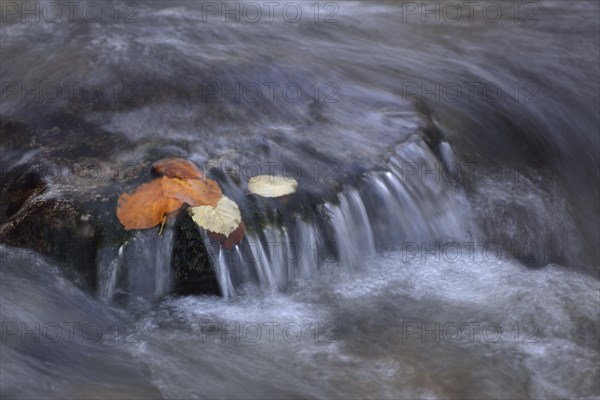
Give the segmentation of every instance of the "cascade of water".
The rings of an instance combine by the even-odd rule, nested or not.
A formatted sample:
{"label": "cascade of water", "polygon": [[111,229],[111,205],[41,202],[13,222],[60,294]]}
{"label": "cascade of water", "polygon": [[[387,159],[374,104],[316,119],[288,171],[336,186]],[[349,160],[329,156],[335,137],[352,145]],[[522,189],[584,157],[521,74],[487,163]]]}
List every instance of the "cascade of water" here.
{"label": "cascade of water", "polygon": [[314,224],[306,222],[299,218],[296,218],[296,236],[299,242],[295,243],[294,262],[296,276],[304,280],[308,279],[314,275],[318,262],[318,250],[323,247],[323,242],[320,233]]}
{"label": "cascade of water", "polygon": [[[244,240],[232,251],[223,252],[220,248],[214,251],[219,256],[212,258],[224,296],[229,297],[235,293],[234,288],[243,283],[252,282],[264,288],[283,290],[298,279],[311,279],[321,262],[319,255],[332,253],[326,246],[333,243],[335,248],[333,253],[339,264],[350,269],[360,268],[364,261],[376,254],[377,250],[399,250],[407,242],[417,243],[453,240],[464,240],[470,237],[471,218],[467,198],[455,178],[444,174],[446,164],[455,162],[450,146],[443,146],[442,160],[437,159],[422,141],[417,140],[401,144],[393,148],[388,162],[389,170],[367,172],[360,183],[354,185],[346,184],[338,196],[337,201],[323,204],[327,215],[317,214],[307,219],[296,216],[288,219],[283,226],[270,225],[257,232],[248,231]],[[205,241],[211,240],[205,235]]]}
{"label": "cascade of water", "polygon": [[229,298],[235,296],[235,290],[232,283],[228,265],[223,249],[219,249],[217,261],[215,264],[216,265],[218,281],[224,298]]}
{"label": "cascade of water", "polygon": [[252,234],[248,234],[246,239],[249,245],[252,259],[258,280],[261,286],[271,288],[276,286],[276,281],[274,272],[272,270],[272,265],[267,254],[260,238]]}
{"label": "cascade of water", "polygon": [[124,252],[125,261],[127,265],[127,290],[132,298],[140,298],[147,301],[158,299],[169,293],[172,283],[172,276],[171,261],[174,231],[171,226],[165,226],[163,233],[159,236],[156,230],[137,231],[133,239],[126,246]]}
{"label": "cascade of water", "polygon": [[391,208],[384,214],[384,218],[396,217],[396,228],[388,230],[400,244],[405,241],[464,240],[472,236],[472,217],[466,196],[458,181],[458,177],[447,171],[448,165],[457,165],[451,148],[447,142],[440,144],[442,160],[437,159],[426,147],[423,142],[410,142],[395,147],[388,163],[390,169],[379,178],[383,180],[384,191],[389,191],[389,201],[383,201]]}
{"label": "cascade of water", "polygon": [[97,295],[100,300],[104,302],[110,302],[112,299],[116,289],[118,273],[124,261],[125,249],[127,242],[119,247],[116,256],[114,253],[113,248],[108,247],[100,250],[97,257],[98,273],[98,284]]}
{"label": "cascade of water", "polygon": [[365,258],[375,254],[375,242],[370,222],[364,204],[358,191],[354,188],[350,188],[340,193],[339,197],[339,205],[326,204],[325,206],[330,214],[331,219],[330,223],[335,233],[335,237],[339,261],[343,264],[352,268],[357,268]]}
{"label": "cascade of water", "polygon": [[226,253],[219,245],[214,243],[204,229],[202,232],[203,239],[210,259],[216,273],[216,277],[222,294],[224,298],[229,298],[235,296],[235,289],[232,281],[231,266],[236,266],[236,261],[232,261],[233,257],[231,257],[229,252]]}
{"label": "cascade of water", "polygon": [[232,249],[226,250],[221,249],[218,244],[213,243],[205,233],[204,239],[211,254],[219,254],[210,258],[216,266],[217,276],[223,295],[229,297],[235,293],[234,287],[241,284],[251,282],[257,284],[261,287],[267,289],[283,290],[298,278],[307,279],[312,276],[317,267],[316,253],[322,244],[321,235],[313,224],[296,219],[293,233],[289,233],[284,227],[270,227],[263,230],[260,236],[252,232],[248,232],[244,240]]}
{"label": "cascade of water", "polygon": [[289,243],[288,236],[285,229],[267,228],[263,232],[268,250],[268,261],[275,279],[275,284],[277,288],[284,289],[288,283],[289,271],[288,255]]}

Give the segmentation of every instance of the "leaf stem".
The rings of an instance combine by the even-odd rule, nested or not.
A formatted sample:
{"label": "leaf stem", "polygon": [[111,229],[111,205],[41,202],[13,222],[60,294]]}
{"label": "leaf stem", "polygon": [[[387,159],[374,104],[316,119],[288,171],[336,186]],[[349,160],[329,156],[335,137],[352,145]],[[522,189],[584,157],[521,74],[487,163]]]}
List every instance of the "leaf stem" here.
{"label": "leaf stem", "polygon": [[161,236],[163,232],[164,225],[167,217],[166,215],[163,215],[163,217],[160,228],[159,232],[159,236]]}

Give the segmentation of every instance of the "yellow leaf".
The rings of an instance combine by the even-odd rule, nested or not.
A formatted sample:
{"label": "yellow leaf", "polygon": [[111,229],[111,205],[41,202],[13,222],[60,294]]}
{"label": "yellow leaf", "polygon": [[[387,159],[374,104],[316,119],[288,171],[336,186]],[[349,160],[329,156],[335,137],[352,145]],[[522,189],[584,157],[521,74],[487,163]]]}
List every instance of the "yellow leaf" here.
{"label": "yellow leaf", "polygon": [[260,175],[251,178],[248,183],[248,188],[250,192],[264,197],[278,197],[290,194],[295,193],[298,185],[297,181],[294,179],[280,176]]}
{"label": "yellow leaf", "polygon": [[240,211],[236,203],[223,195],[215,207],[209,206],[205,206],[191,207],[189,210],[192,219],[201,227],[215,233],[221,234],[227,237],[239,227],[242,220]]}

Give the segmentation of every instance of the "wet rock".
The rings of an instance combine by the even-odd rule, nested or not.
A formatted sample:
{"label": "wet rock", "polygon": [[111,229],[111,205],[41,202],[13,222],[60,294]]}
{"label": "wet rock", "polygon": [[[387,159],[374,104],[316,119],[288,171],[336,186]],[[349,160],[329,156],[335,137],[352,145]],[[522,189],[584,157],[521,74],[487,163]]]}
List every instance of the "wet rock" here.
{"label": "wet rock", "polygon": [[[111,167],[110,161],[99,156],[107,153],[105,146],[109,139],[79,144],[91,147],[84,155],[73,137],[69,146],[53,142],[46,147],[36,148],[40,141],[51,141],[61,134],[60,129],[53,129],[29,135],[37,145],[21,150],[8,152],[9,157],[2,165],[2,185],[0,189],[0,242],[16,247],[34,250],[62,267],[66,275],[80,286],[95,294],[98,289],[98,267],[97,262],[99,249],[114,249],[115,254],[121,245],[131,239],[135,231],[126,231],[117,219],[115,211],[119,194],[130,190],[152,177],[149,165],[157,159],[152,158],[133,164],[133,170]],[[177,233],[171,259],[177,278],[176,293],[219,294],[219,288],[197,228],[184,212],[179,214],[187,218],[178,218],[176,225]],[[15,140],[22,139],[17,130],[25,128],[17,126],[10,128]],[[79,155],[73,159],[67,157],[73,151]]]}
{"label": "wet rock", "polygon": [[64,266],[66,275],[80,285],[92,289],[95,285],[96,278],[95,265],[96,251],[100,237],[99,233],[94,224],[93,217],[83,211],[76,202],[63,199],[45,199],[38,197],[28,199],[23,207],[6,223],[0,229],[0,240],[12,246],[29,248],[37,251]]}
{"label": "wet rock", "polygon": [[35,166],[31,167],[22,167],[16,168],[11,171],[2,171],[2,179],[4,183],[0,192],[0,224],[6,222],[22,208],[28,199],[37,194],[43,193],[46,189],[46,184],[42,179]]}
{"label": "wet rock", "polygon": [[[470,194],[473,205],[474,215],[485,244],[490,252],[499,252],[491,258],[504,254],[514,258],[529,267],[538,268],[554,263],[565,265],[576,265],[577,261],[582,259],[582,240],[571,217],[571,212],[561,193],[554,189],[545,181],[535,182],[520,175],[514,175],[513,179],[503,179],[499,188],[497,180],[482,179],[478,180],[475,191]],[[548,219],[549,214],[554,217]]]}
{"label": "wet rock", "polygon": [[172,256],[172,264],[175,274],[176,279],[174,293],[183,295],[192,294],[210,294],[219,295],[220,291],[210,259],[197,225],[192,221],[187,212],[182,212],[178,217],[175,227],[174,242]]}

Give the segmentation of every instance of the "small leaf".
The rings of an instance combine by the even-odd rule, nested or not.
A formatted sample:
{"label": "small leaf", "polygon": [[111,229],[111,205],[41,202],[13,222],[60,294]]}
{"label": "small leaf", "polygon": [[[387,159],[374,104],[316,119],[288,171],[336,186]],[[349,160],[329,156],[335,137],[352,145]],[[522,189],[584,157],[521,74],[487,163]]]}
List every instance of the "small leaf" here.
{"label": "small leaf", "polygon": [[295,179],[278,176],[264,175],[260,175],[250,178],[248,185],[249,192],[265,197],[278,197],[290,194],[295,193],[298,185],[297,181]]}
{"label": "small leaf", "polygon": [[124,193],[119,198],[117,208],[117,217],[127,230],[134,229],[147,229],[157,225],[162,221],[164,215],[176,210],[182,206],[183,202],[175,198],[165,198],[162,193],[162,179],[156,179],[139,187],[131,194]]}
{"label": "small leaf", "polygon": [[208,230],[214,233],[221,234],[227,237],[238,228],[242,220],[240,211],[236,203],[223,195],[215,207],[207,206],[191,207],[189,211],[192,218],[199,226]]}
{"label": "small leaf", "polygon": [[152,167],[157,174],[166,176],[170,178],[191,179],[196,179],[205,180],[205,177],[203,173],[195,164],[188,160],[181,158],[168,158],[157,161]]}

